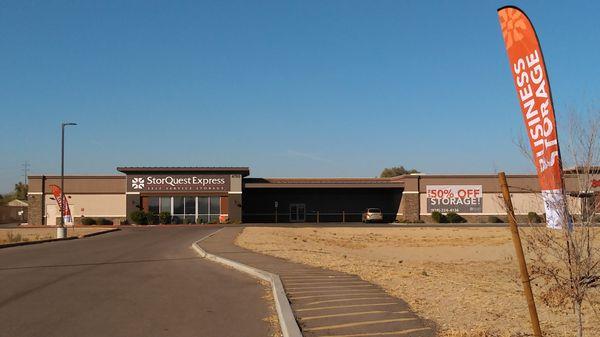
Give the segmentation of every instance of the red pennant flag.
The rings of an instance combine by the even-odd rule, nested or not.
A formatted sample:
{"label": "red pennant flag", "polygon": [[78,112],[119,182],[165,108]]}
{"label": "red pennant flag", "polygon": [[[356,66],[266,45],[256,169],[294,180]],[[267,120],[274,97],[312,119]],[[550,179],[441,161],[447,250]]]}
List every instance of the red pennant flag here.
{"label": "red pennant flag", "polygon": [[50,185],[50,187],[59,207],[60,210],[62,210],[63,218],[65,223],[72,223],[72,219],[70,211],[70,209],[66,196],[64,196],[60,187],[56,185]]}

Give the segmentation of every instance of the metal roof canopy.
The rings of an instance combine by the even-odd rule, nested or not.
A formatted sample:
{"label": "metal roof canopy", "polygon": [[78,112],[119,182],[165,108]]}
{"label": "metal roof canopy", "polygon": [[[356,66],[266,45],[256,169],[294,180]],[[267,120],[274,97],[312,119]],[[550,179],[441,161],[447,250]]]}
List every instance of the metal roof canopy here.
{"label": "metal roof canopy", "polygon": [[245,188],[404,188],[404,182],[399,180],[394,180],[387,178],[247,178],[245,181]]}

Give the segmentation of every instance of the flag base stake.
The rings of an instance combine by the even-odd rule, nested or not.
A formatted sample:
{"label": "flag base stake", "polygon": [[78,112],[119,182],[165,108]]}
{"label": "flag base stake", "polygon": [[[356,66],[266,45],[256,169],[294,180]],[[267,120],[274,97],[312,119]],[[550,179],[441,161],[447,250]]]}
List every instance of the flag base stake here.
{"label": "flag base stake", "polygon": [[67,228],[65,227],[57,227],[57,235],[56,237],[60,239],[62,238],[66,238],[67,236]]}
{"label": "flag base stake", "polygon": [[523,250],[513,206],[505,174],[504,172],[500,172],[498,176],[508,217],[509,225],[516,254],[519,266],[521,279],[529,311],[534,337],[542,337],[540,325],[537,311],[531,287],[530,279]]}

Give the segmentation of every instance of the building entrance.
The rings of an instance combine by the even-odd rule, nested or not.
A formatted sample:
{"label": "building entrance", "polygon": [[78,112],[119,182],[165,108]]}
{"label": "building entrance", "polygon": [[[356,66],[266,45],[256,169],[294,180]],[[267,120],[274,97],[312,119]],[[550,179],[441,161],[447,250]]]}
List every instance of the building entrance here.
{"label": "building entrance", "polygon": [[305,204],[290,204],[290,222],[305,222],[306,210]]}

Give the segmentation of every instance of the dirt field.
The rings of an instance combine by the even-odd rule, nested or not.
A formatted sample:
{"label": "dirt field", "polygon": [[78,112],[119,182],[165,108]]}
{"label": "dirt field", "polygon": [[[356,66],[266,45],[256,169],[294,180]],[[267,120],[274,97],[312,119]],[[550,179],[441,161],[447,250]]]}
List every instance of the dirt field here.
{"label": "dirt field", "polygon": [[[248,228],[238,237],[237,244],[245,248],[307,264],[356,274],[364,279],[380,285],[390,293],[405,300],[421,315],[436,322],[441,336],[480,337],[531,336],[527,309],[520,282],[510,234],[506,228],[286,228],[253,228]],[[570,313],[553,313],[538,300],[538,308],[543,330],[547,336],[575,336],[575,325],[569,323]],[[600,317],[590,312],[585,318],[586,336],[597,336],[600,331]]]}
{"label": "dirt field", "polygon": [[[0,244],[27,241],[35,241],[56,238],[56,227],[50,228],[4,228],[0,229]],[[90,228],[67,228],[67,234],[69,237],[78,236],[105,230],[112,228],[113,227],[94,227]]]}

